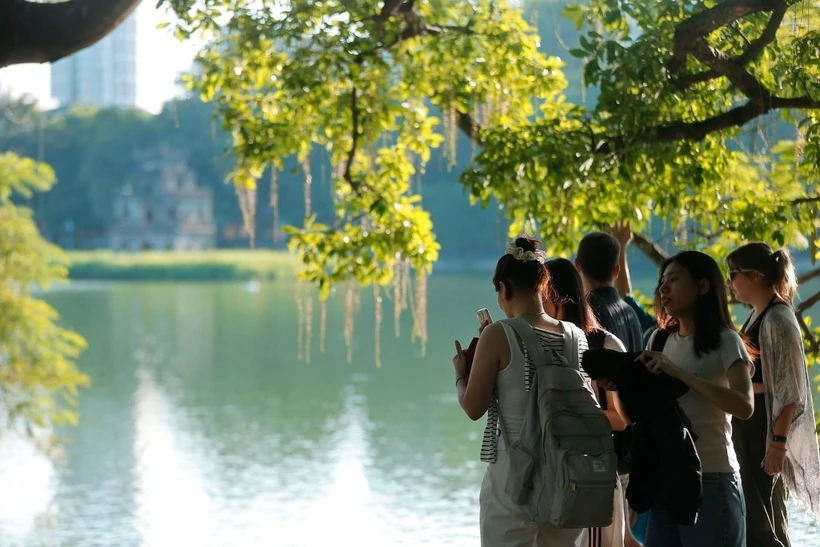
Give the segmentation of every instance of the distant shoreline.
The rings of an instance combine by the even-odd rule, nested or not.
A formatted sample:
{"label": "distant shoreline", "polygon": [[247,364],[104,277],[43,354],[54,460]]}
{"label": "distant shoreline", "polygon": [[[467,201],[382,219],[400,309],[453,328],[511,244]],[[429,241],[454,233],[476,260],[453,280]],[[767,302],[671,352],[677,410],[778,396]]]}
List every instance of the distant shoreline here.
{"label": "distant shoreline", "polygon": [[[107,250],[69,251],[69,280],[119,281],[247,281],[251,280],[268,281],[280,278],[293,278],[299,273],[301,263],[297,256],[286,251],[275,250],[217,249],[202,251],[170,252],[159,251],[129,252],[115,252]],[[434,274],[492,274],[498,257],[481,256],[477,257],[442,258],[433,267]]]}
{"label": "distant shoreline", "polygon": [[[295,254],[282,250],[215,249],[217,250],[175,252],[151,251],[130,253],[105,250],[69,251],[69,280],[178,281],[247,281],[251,280],[268,281],[280,278],[291,278],[296,276],[300,270],[301,262]],[[434,274],[492,274],[498,258],[493,256],[477,256],[473,257],[446,257],[439,260],[433,267]],[[644,257],[637,254],[630,258],[630,269],[634,278],[641,279],[656,278],[658,268]],[[798,272],[811,268],[810,260],[797,255]]]}
{"label": "distant shoreline", "polygon": [[281,277],[295,276],[299,267],[298,257],[283,251],[259,250],[221,250],[186,252],[163,252],[151,251],[132,253],[120,253],[105,250],[69,251],[69,280],[175,281],[226,281],[271,280]]}

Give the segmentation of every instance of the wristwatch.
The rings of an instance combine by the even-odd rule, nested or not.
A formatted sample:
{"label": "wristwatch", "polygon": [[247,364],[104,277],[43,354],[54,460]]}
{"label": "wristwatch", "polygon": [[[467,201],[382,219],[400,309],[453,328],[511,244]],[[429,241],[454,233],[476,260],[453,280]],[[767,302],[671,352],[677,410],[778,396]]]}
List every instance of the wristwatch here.
{"label": "wristwatch", "polygon": [[786,443],[787,441],[787,436],[783,435],[773,435],[772,440],[773,442]]}

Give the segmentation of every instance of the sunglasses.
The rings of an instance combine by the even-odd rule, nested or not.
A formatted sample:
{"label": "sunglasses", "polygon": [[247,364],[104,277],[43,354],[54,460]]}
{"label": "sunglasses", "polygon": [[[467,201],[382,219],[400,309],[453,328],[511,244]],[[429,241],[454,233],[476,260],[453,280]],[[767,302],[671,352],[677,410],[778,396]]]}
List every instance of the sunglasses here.
{"label": "sunglasses", "polygon": [[745,274],[754,272],[757,270],[749,269],[742,269],[738,270],[729,270],[728,275],[730,281],[732,281],[736,278],[738,274],[742,273]]}

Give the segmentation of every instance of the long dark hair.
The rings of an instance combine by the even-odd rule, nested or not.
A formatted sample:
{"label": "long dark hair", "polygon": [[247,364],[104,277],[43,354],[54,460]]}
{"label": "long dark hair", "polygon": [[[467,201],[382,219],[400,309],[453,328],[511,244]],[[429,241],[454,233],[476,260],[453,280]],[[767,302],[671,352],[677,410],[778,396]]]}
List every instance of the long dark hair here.
{"label": "long dark hair", "polygon": [[797,291],[797,278],[794,265],[788,250],[784,248],[775,251],[768,244],[760,242],[751,242],[737,248],[728,255],[726,260],[730,269],[745,270],[755,270],[761,273],[768,286],[774,289],[775,293],[782,299],[791,304]]}
{"label": "long dark hair", "polygon": [[683,251],[667,259],[661,266],[658,283],[655,293],[654,307],[659,329],[666,331],[677,331],[679,327],[679,320],[667,314],[661,303],[660,289],[664,273],[669,266],[674,263],[678,264],[688,272],[696,285],[704,279],[709,283],[709,290],[704,294],[698,294],[694,306],[694,350],[697,357],[719,348],[722,329],[730,329],[736,331],[729,312],[726,282],[716,261],[706,254],[695,251]]}
{"label": "long dark hair", "polygon": [[586,333],[592,332],[601,329],[584,292],[581,278],[572,261],[562,258],[547,260],[546,265],[549,277],[545,293],[545,298],[557,306],[563,306],[564,320],[574,324]]}

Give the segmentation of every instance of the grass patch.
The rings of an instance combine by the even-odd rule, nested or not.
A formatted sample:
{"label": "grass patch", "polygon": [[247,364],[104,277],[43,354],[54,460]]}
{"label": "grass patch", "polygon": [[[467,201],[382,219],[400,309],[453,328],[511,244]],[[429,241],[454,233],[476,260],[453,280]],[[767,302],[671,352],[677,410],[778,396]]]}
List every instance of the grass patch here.
{"label": "grass patch", "polygon": [[219,250],[195,252],[158,252],[118,253],[106,250],[93,251],[69,251],[69,278],[77,280],[163,280],[186,281],[239,280],[269,280],[280,277],[296,276],[299,266],[298,257],[285,252],[261,250]]}

